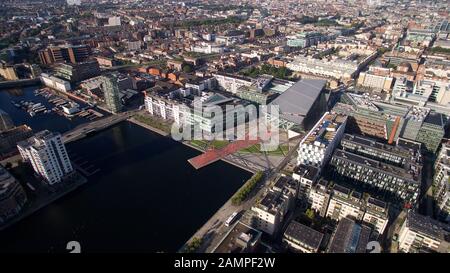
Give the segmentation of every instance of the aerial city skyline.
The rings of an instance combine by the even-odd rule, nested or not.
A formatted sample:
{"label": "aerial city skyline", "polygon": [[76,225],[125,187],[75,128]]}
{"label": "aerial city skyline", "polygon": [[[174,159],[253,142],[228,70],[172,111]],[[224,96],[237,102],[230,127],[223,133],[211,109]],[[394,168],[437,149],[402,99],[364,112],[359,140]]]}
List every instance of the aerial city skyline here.
{"label": "aerial city skyline", "polygon": [[[450,39],[448,1],[300,0],[271,1],[267,0],[108,1],[76,0],[22,0],[0,2],[0,253],[120,252],[301,254],[306,253],[448,253],[450,249]],[[195,260],[175,261],[174,267],[196,267]],[[215,264],[207,260],[197,268],[210,268]],[[270,268],[276,260],[264,260]]]}

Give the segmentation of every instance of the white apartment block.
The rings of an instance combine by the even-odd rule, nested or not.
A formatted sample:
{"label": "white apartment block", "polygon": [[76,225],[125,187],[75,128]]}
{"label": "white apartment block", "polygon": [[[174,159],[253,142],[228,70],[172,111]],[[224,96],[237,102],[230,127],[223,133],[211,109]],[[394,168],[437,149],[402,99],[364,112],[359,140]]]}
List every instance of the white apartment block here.
{"label": "white apartment block", "polygon": [[275,184],[274,187],[269,190],[258,203],[252,206],[251,210],[253,213],[253,223],[256,228],[270,235],[273,235],[280,230],[286,215],[294,205],[295,193],[294,184],[288,177],[280,177]]}
{"label": "white apartment block", "polygon": [[371,88],[376,90],[380,90],[388,91],[392,89],[393,79],[392,77],[380,75],[373,74],[369,72],[361,72],[358,79],[357,84],[361,86]]}
{"label": "white apartment block", "polygon": [[[239,123],[246,122],[236,118],[235,114],[239,109],[235,111],[227,111],[221,107],[228,104],[233,105],[236,98],[228,97],[210,92],[200,92],[202,96],[198,96],[193,100],[189,100],[185,98],[194,93],[192,89],[187,89],[181,88],[163,95],[155,94],[151,92],[146,92],[144,102],[145,108],[151,115],[159,117],[166,120],[172,120],[179,125],[186,124],[192,125],[197,124],[204,133],[219,133],[218,129],[222,126],[222,130],[226,129],[226,122],[231,120]],[[212,114],[215,109],[221,109],[222,116]],[[195,105],[201,101],[202,105],[197,107]]]}
{"label": "white apartment block", "polygon": [[311,209],[312,209],[317,212],[320,216],[324,217],[326,215],[328,206],[330,199],[330,192],[328,188],[328,181],[322,179],[318,181],[318,183],[313,186],[309,192],[308,199],[309,204],[311,204]]}
{"label": "white apartment block", "polygon": [[333,189],[333,193],[329,203],[327,211],[326,216],[338,221],[345,217],[351,217],[357,220],[361,220],[363,216],[365,207],[363,202],[362,195],[358,192],[342,187],[338,185],[334,185]]}
{"label": "white apartment block", "polygon": [[366,209],[362,221],[370,225],[380,234],[383,234],[388,223],[388,216],[387,207],[386,203],[376,199],[369,197],[366,203]]}
{"label": "white apartment block", "polygon": [[318,76],[329,77],[337,79],[350,79],[355,75],[359,68],[358,64],[354,63],[355,62],[341,60],[331,61],[316,59],[308,57],[296,56],[293,62],[287,64],[286,67],[294,71],[303,73],[316,75]]}
{"label": "white apartment block", "polygon": [[61,182],[64,177],[73,172],[73,168],[70,161],[65,147],[62,141],[60,133],[53,133],[47,130],[45,130],[36,134],[29,139],[18,143],[18,149],[24,161],[28,161],[32,164],[34,171],[46,180],[51,185]]}
{"label": "white apartment block", "polygon": [[295,168],[292,177],[294,180],[298,181],[298,185],[299,183],[297,198],[301,200],[302,200],[306,199],[312,186],[316,181],[319,175],[319,169],[313,166],[308,166],[301,164]]}
{"label": "white apartment block", "polygon": [[321,169],[330,159],[334,150],[339,143],[344,133],[347,119],[347,116],[326,112],[322,117],[302,140],[299,147],[298,154],[298,164],[311,165]]}
{"label": "white apartment block", "polygon": [[243,78],[244,77],[239,77],[232,75],[217,74],[213,74],[217,81],[218,87],[219,87],[225,91],[229,92],[234,94],[237,93],[238,89],[243,86],[249,87],[251,86],[253,82],[249,79]]}
{"label": "white apartment block", "polygon": [[445,241],[445,237],[448,236],[448,226],[428,217],[410,211],[407,216],[399,232],[399,250],[403,252],[417,252],[423,250],[428,250],[447,253],[449,252],[449,247],[448,242]]}

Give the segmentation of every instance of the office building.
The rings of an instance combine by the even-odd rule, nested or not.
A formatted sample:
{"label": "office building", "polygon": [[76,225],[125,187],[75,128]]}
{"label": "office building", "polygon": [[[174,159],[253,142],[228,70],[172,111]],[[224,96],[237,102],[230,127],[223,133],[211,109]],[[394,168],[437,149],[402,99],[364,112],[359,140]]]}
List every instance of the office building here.
{"label": "office building", "polygon": [[338,225],[332,236],[332,238],[328,248],[328,253],[366,253],[367,244],[368,244],[372,230],[369,227],[363,224],[358,224],[352,219],[348,218],[344,218],[339,221]]}
{"label": "office building", "polygon": [[73,83],[82,81],[100,75],[100,70],[99,65],[97,61],[89,61],[81,63],[74,64],[68,63],[60,64],[56,67],[55,71],[57,77],[67,80]]}
{"label": "office building", "polygon": [[450,226],[437,221],[429,217],[421,215],[413,211],[409,211],[405,220],[399,232],[398,240],[399,244],[399,250],[406,253],[426,251],[427,252],[437,252],[448,253],[450,250],[448,241]]}
{"label": "office building", "polygon": [[72,173],[73,169],[64,144],[63,144],[60,133],[53,133],[47,130],[37,133],[26,141],[19,142],[17,146],[24,161],[30,162],[35,172],[43,178],[48,184],[52,185],[61,182],[66,177]]}
{"label": "office building", "polygon": [[336,148],[344,134],[347,117],[343,115],[326,112],[322,117],[303,139],[300,144],[298,152],[298,164],[311,165],[317,167],[320,171],[324,165],[328,163],[335,148]]}
{"label": "office building", "polygon": [[118,16],[112,16],[108,18],[108,26],[120,26],[121,24],[121,18]]}
{"label": "office building", "polygon": [[448,141],[443,143],[440,151],[435,162],[434,168],[433,187],[433,197],[436,204],[437,213],[440,218],[446,222],[450,222],[450,142]]}
{"label": "office building", "polygon": [[120,99],[120,88],[119,88],[117,76],[116,76],[112,74],[108,74],[110,75],[102,76],[103,83],[101,84],[104,95],[105,102],[109,110],[113,113],[119,113],[122,109],[122,105]]}
{"label": "office building", "polygon": [[293,71],[328,78],[347,80],[354,78],[362,67],[363,67],[368,63],[374,58],[376,57],[376,52],[374,52],[366,57],[362,58],[357,62],[351,61],[352,60],[338,59],[336,60],[316,59],[309,57],[300,56],[296,56],[293,61],[285,66]]}
{"label": "office building", "polygon": [[41,63],[45,65],[49,65],[55,63],[62,63],[66,62],[74,64],[87,61],[91,54],[90,46],[86,45],[65,45],[61,46],[51,46],[43,50],[39,51],[39,56]]}
{"label": "office building", "polygon": [[70,82],[53,76],[51,76],[45,73],[42,73],[40,77],[42,83],[46,86],[53,89],[64,92],[67,92],[72,90]]}
{"label": "office building", "polygon": [[304,253],[317,253],[322,242],[324,235],[321,233],[311,228],[299,223],[295,221],[291,221],[283,235],[283,242],[287,244],[292,250]]}
{"label": "office building", "polygon": [[0,64],[0,76],[4,78],[6,80],[12,80],[10,81],[18,80],[19,78],[16,71],[15,67],[11,65]]}
{"label": "office building", "polygon": [[27,197],[25,192],[23,188],[20,184],[4,167],[0,165],[0,226],[7,221],[20,213],[27,201]]}
{"label": "office building", "polygon": [[400,139],[405,139],[414,142],[422,143],[423,150],[430,153],[436,152],[445,133],[445,128],[447,121],[447,116],[429,108],[393,103],[389,103],[373,100],[364,96],[350,93],[346,93],[341,96],[341,101],[334,106],[331,112],[334,113],[349,115],[347,123],[347,132],[354,134],[364,135],[380,139],[387,140],[391,145]]}
{"label": "office building", "polygon": [[320,41],[322,41],[326,40],[326,36],[318,32],[305,32],[292,36],[286,38],[288,38],[287,43],[288,46],[293,47],[299,47],[301,48],[308,47],[313,45],[317,45]]}
{"label": "office building", "polygon": [[325,96],[325,90],[326,80],[304,79],[298,81],[288,88],[283,92],[269,104],[280,108],[278,117],[275,117],[269,113],[266,114],[266,118],[269,123],[276,122],[275,119],[278,119],[278,123],[280,127],[286,130],[299,131],[303,131],[311,129],[317,122],[326,110],[327,104]]}
{"label": "office building", "polygon": [[390,91],[392,88],[395,79],[388,74],[386,73],[379,73],[380,68],[371,66],[368,71],[360,73],[357,81],[357,85],[364,87],[370,88],[376,91]]}

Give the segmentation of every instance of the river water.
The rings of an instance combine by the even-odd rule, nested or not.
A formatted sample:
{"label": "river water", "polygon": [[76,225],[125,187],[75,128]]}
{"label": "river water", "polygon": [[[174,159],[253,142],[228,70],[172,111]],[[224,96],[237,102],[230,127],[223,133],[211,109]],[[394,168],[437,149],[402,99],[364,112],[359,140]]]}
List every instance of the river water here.
{"label": "river water", "polygon": [[[197,156],[199,152],[170,139],[156,134],[137,125],[125,121],[109,129],[87,138],[68,144],[67,148],[71,157],[94,166],[101,170],[89,178],[89,182],[80,188],[0,233],[0,252],[67,252],[66,245],[69,241],[79,241],[83,252],[173,252],[178,250],[187,239],[211,217],[252,174],[221,161],[196,171],[187,161],[190,157]],[[26,122],[35,130],[46,129],[65,131],[76,126],[77,121],[71,121],[56,115],[30,118],[26,113],[21,114],[16,111],[21,111],[10,104],[9,99],[34,98],[33,89],[27,89],[18,97],[5,91],[0,91],[0,108],[11,114],[15,124]]]}

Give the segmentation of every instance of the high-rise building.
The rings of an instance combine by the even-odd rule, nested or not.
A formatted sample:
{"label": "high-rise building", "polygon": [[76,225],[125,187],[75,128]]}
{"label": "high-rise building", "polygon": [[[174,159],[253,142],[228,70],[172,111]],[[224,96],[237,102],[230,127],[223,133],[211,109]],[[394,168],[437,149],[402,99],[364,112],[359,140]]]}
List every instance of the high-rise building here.
{"label": "high-rise building", "polygon": [[47,181],[51,185],[61,182],[66,177],[74,171],[70,161],[65,147],[62,141],[60,133],[53,133],[47,130],[36,133],[37,134],[25,141],[19,142],[17,146],[23,159],[30,162],[35,172]]}
{"label": "high-rise building", "polygon": [[14,126],[13,122],[12,122],[11,118],[8,113],[7,113],[1,109],[0,110],[0,132],[2,132],[13,128]]}
{"label": "high-rise building", "polygon": [[122,105],[120,99],[120,92],[119,94],[120,89],[118,83],[118,77],[112,74],[110,74],[103,77],[102,89],[104,93],[105,102],[109,110],[114,113],[118,113],[122,110]]}

